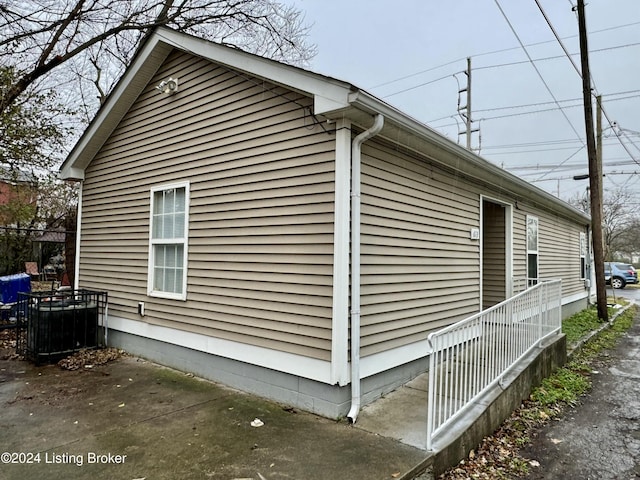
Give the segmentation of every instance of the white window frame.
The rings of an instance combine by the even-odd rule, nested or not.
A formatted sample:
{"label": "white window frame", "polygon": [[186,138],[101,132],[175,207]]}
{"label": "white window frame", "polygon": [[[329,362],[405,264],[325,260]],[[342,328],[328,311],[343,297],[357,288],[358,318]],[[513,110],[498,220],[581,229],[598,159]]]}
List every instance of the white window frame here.
{"label": "white window frame", "polygon": [[[526,252],[527,250],[526,267],[527,281],[528,287],[535,285],[539,282],[540,273],[539,272],[539,221],[538,217],[530,215],[526,215]],[[530,233],[531,231],[529,227],[530,222],[535,222],[536,227],[535,230],[535,249],[530,249]],[[530,269],[530,261],[531,255],[535,255],[536,267],[536,278],[529,277]]]}
{"label": "white window frame", "polygon": [[[190,184],[188,181],[156,186],[151,188],[150,193],[149,236],[148,284],[147,287],[147,292],[148,296],[179,300],[186,300],[187,294],[188,260],[188,242],[190,199]],[[153,217],[154,213],[154,197],[157,192],[171,190],[173,189],[184,189],[185,193],[184,229],[183,236],[170,239],[153,239],[153,233],[154,221]],[[169,292],[154,289],[155,259],[155,245],[168,245],[183,244],[183,267],[182,288],[180,293]]]}

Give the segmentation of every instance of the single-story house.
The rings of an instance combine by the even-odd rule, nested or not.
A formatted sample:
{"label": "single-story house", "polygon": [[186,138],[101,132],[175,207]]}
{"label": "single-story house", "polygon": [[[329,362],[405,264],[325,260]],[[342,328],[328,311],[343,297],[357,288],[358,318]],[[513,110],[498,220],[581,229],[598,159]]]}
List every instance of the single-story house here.
{"label": "single-story house", "polygon": [[567,313],[586,307],[589,295],[587,244],[590,219],[572,207],[471,152],[355,85],[160,27],[145,40],[125,74],[61,167],[62,178],[81,182],[75,286],[109,291],[108,342],[150,359],[329,417],[344,416],[354,404],[365,404],[423,372],[427,365],[429,332],[464,319],[542,280],[562,278],[563,309]]}

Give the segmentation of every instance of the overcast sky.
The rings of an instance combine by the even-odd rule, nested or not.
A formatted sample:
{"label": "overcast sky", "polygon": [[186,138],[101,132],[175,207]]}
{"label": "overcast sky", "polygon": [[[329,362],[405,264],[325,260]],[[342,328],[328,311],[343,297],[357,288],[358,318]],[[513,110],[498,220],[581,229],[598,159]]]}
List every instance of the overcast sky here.
{"label": "overcast sky", "polygon": [[[289,0],[304,12],[308,23],[312,24],[311,39],[319,48],[310,70],[353,83],[388,102],[454,140],[466,144],[465,136],[458,138],[458,89],[466,86],[466,57],[472,57],[472,117],[480,128],[481,139],[474,133],[471,144],[482,156],[563,199],[585,192],[588,180],[574,181],[573,175],[587,173],[587,158],[582,100],[582,80],[566,55],[534,0]],[[640,0],[588,0],[586,11],[592,77],[609,119],[621,127],[616,136],[605,118],[603,150],[605,192],[625,186],[640,196]],[[572,10],[572,0],[537,0],[570,54],[579,53],[577,16]],[[573,55],[574,62],[580,68],[580,55]],[[527,52],[540,72],[528,61]]]}

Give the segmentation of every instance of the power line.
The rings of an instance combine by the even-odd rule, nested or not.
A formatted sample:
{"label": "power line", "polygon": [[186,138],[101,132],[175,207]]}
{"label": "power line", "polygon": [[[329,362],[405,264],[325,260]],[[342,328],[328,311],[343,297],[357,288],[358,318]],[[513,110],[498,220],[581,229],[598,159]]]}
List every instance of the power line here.
{"label": "power line", "polygon": [[[531,180],[526,180],[530,183],[533,183],[545,181],[569,180],[573,180],[573,175],[569,176],[551,177],[548,178]],[[616,175],[627,175],[629,176],[640,175],[640,171],[636,171],[624,172],[618,172],[614,171],[608,172],[604,172],[605,177],[609,176],[610,177]]]}
{"label": "power line", "polygon": [[[483,117],[477,120],[480,121],[485,121],[501,119],[534,114],[539,113],[551,112],[560,111],[566,118],[566,114],[562,107],[558,106],[554,108],[540,109],[532,111],[522,112],[502,115],[498,115],[489,117]],[[450,123],[444,125],[434,126],[434,128],[442,128],[454,125]],[[579,104],[566,106],[563,108],[572,108],[579,107],[582,105]],[[574,127],[573,129],[577,136],[580,140],[581,138]],[[448,116],[440,119],[440,120],[452,117]],[[572,127],[574,126],[569,122]]]}
{"label": "power line", "polygon": [[535,71],[549,93],[560,110],[565,119],[575,133],[577,138],[581,139],[581,137],[567,115],[561,107],[552,91],[539,70],[533,61],[530,55],[516,31],[511,22],[502,8],[498,0],[494,0],[494,1],[505,19],[511,30],[514,35],[518,41],[530,62]]}
{"label": "power line", "polygon": [[[620,144],[634,162],[640,166],[640,162],[635,158],[629,149],[619,136],[616,136]],[[612,128],[616,122],[612,122],[607,113],[601,103],[600,105],[602,114],[604,115],[607,121]],[[595,88],[595,83],[594,86]]]}
{"label": "power line", "polygon": [[[483,109],[475,109],[475,112],[483,112],[513,109],[530,107],[547,105],[554,104],[554,102],[540,102],[528,104],[524,104],[500,107],[489,108]],[[602,95],[603,97],[626,94],[631,93],[640,93],[640,90],[630,90],[632,91],[621,92],[612,94],[608,94]],[[631,95],[621,98],[607,100],[610,102],[634,98],[640,98],[640,95]],[[573,98],[571,99],[566,99],[557,101],[561,103],[574,102],[581,102],[584,100],[581,98]]]}
{"label": "power line", "polygon": [[547,172],[540,176],[537,180],[541,180],[545,178],[548,174],[552,172],[556,169],[562,166],[572,158],[582,151],[586,146],[584,144],[579,148],[572,154],[564,160],[558,164],[555,168]]}
{"label": "power line", "polygon": [[[414,73],[401,77],[370,87],[366,90],[372,90],[394,83],[423,74],[435,70],[454,64],[459,62],[461,60],[454,60],[441,65],[424,70]],[[466,57],[462,59],[463,61]]]}
{"label": "power line", "polygon": [[[554,165],[530,165],[528,166],[523,166],[505,167],[505,169],[513,172],[517,171],[528,170],[545,170],[556,166]],[[636,166],[635,163],[628,161],[624,162],[605,162],[602,166],[609,167],[621,167]],[[573,163],[571,164],[566,164],[562,168],[562,170],[573,170],[577,169],[586,168],[586,165],[583,163]],[[520,175],[535,175],[540,172],[531,171],[529,172],[524,172],[518,174]]]}
{"label": "power line", "polygon": [[[595,34],[604,32],[616,29],[639,25],[640,22],[633,22],[631,23],[625,24],[617,26],[609,27],[603,29],[597,30],[590,32],[590,34]],[[511,47],[478,54],[471,56],[474,57],[485,56],[493,54],[516,50],[520,49],[522,47],[518,46],[519,47]],[[544,44],[551,43],[555,42],[557,40],[545,40],[547,41],[542,41],[528,44],[524,45],[527,47],[536,46]],[[569,35],[571,36],[561,37],[564,39],[576,38],[579,35]],[[465,57],[455,61],[460,61],[465,59]]]}
{"label": "power line", "polygon": [[[367,90],[372,90],[413,77],[455,64],[462,61],[466,61],[467,56],[441,64],[436,66],[387,81],[367,88]],[[596,34],[604,32],[633,26],[640,25],[640,21],[605,28],[588,32],[591,34]],[[478,57],[491,55],[519,49],[522,48],[519,46],[517,47],[510,47],[471,55],[471,57]],[[527,44],[524,46],[529,47],[536,46],[554,42],[557,40],[546,40]],[[569,35],[571,36],[562,37],[562,39],[568,39],[577,37],[579,35]],[[611,48],[620,48],[633,45],[630,44]],[[593,50],[590,52],[602,51],[606,49],[600,50]],[[494,68],[492,67],[480,67],[483,68]],[[549,57],[552,58],[562,58],[561,57]],[[520,63],[528,63],[526,62],[517,62]]]}
{"label": "power line", "polygon": [[624,129],[620,129],[620,131],[626,138],[636,149],[640,151],[640,147],[637,146],[630,137]]}
{"label": "power line", "polygon": [[[524,64],[558,59],[568,57],[574,67],[577,68],[571,56],[579,55],[579,53],[569,53],[561,43],[562,48],[565,49],[565,55],[560,55],[531,59],[527,53],[529,59],[527,60],[475,67],[472,69],[476,71],[479,70],[491,69]],[[410,91],[442,80],[461,72],[455,72],[455,73],[444,76],[410,87],[382,96],[382,98],[386,98]],[[372,90],[384,86],[422,74],[452,64],[459,62],[457,60],[438,67],[435,67],[412,74],[371,87],[367,90]],[[590,53],[594,53],[635,46],[640,46],[640,42],[627,44],[591,50]]]}
{"label": "power line", "polygon": [[[476,109],[475,112],[485,112],[505,110],[540,106],[556,104],[551,100],[550,102],[541,102],[526,104],[515,105],[482,109]],[[608,99],[607,102],[611,102],[625,100],[635,98],[640,98],[640,95],[631,95],[623,97]],[[607,94],[602,96],[614,96],[632,93],[640,92],[640,90],[630,90],[630,91]],[[556,110],[557,108],[552,109],[542,110],[537,110],[515,114],[515,116],[538,113],[539,112]],[[582,98],[575,98],[573,99],[568,99],[558,100],[559,103],[578,102],[583,102]],[[452,117],[452,115],[448,115],[426,122],[429,124],[444,120]],[[504,115],[506,116],[488,117],[483,117],[482,120],[490,120],[496,118],[504,118],[511,115]],[[572,105],[564,108],[569,108],[582,105],[582,103],[578,105]],[[441,127],[448,126],[453,124],[439,126]]]}
{"label": "power line", "polygon": [[[422,83],[418,85],[406,88],[402,90],[386,95],[382,96],[382,98],[388,98],[417,88],[437,82],[445,79],[453,77],[453,75],[447,75],[427,82]],[[458,73],[460,72],[455,72]]]}
{"label": "power line", "polygon": [[[578,68],[568,51],[564,45],[552,24],[543,9],[538,0],[534,0],[539,9],[553,33],[557,41],[558,42],[581,79],[583,78],[582,70]],[[598,105],[602,113],[611,127],[612,129],[614,125],[613,123],[604,109],[600,100],[600,99],[595,92],[597,92],[595,81],[591,75],[589,75],[591,83],[594,91],[590,93],[595,96]],[[618,135],[618,140],[620,144],[625,150],[631,159],[640,166],[640,162],[635,159],[628,147],[624,144]]]}
{"label": "power line", "polygon": [[[517,61],[477,67],[474,67],[474,70],[480,70],[498,68],[517,65],[525,64],[529,63],[529,60],[523,60],[521,61]],[[606,47],[598,49],[589,50],[589,53],[597,53],[624,48],[639,46],[640,42],[634,42],[636,43],[631,43],[609,47]],[[538,62],[558,59],[565,58],[565,56],[576,56],[580,53],[566,53],[566,55],[559,55],[544,57],[533,59],[534,62]]]}
{"label": "power line", "polygon": [[[545,148],[526,150],[513,151],[501,152],[491,152],[490,154],[491,156],[504,155],[518,155],[528,153],[548,152],[555,151],[571,150],[577,147],[573,146],[560,147],[552,148]],[[514,148],[512,147],[503,147],[506,148]],[[607,145],[613,145],[612,143]],[[551,167],[551,165],[548,166]]]}

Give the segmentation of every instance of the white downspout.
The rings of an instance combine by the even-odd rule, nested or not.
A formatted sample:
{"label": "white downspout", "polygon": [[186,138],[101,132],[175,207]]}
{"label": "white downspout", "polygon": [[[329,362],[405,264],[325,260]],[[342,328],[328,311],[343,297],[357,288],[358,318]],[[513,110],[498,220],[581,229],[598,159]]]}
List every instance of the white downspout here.
{"label": "white downspout", "polygon": [[74,274],[74,285],[71,287],[75,290],[79,290],[79,280],[80,258],[81,225],[82,217],[82,207],[83,201],[82,197],[83,185],[83,181],[80,181],[79,184],[78,201],[76,221],[76,238],[74,266],[75,271]]}
{"label": "white downspout", "polygon": [[360,409],[361,401],[360,354],[360,242],[361,190],[361,145],[367,140],[378,134],[384,125],[384,116],[377,113],[372,127],[356,136],[352,143],[351,162],[352,175],[351,210],[351,391],[352,395],[351,408],[347,416],[351,422],[355,423]]}

